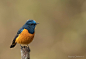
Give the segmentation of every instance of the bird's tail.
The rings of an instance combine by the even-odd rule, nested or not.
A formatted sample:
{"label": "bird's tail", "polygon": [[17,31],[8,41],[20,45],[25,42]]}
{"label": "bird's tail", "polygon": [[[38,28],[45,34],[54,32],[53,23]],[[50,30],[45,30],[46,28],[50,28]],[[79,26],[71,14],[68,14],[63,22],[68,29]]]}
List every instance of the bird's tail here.
{"label": "bird's tail", "polygon": [[11,45],[10,48],[16,47],[14,46],[18,43],[15,43]]}

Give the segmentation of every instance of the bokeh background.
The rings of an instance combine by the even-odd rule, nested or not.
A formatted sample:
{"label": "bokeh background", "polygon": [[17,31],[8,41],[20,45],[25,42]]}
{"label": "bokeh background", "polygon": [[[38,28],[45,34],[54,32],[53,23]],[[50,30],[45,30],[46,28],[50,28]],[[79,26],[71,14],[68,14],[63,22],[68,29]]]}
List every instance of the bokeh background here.
{"label": "bokeh background", "polygon": [[35,37],[33,42],[29,45],[31,50],[30,54],[30,58],[33,59],[86,59],[86,0],[0,0],[0,59],[21,59],[20,46],[18,43],[15,48],[11,49],[10,50],[10,46],[15,35],[19,28],[29,19],[34,19],[35,21],[40,23],[41,24],[37,25],[35,32],[36,31]]}

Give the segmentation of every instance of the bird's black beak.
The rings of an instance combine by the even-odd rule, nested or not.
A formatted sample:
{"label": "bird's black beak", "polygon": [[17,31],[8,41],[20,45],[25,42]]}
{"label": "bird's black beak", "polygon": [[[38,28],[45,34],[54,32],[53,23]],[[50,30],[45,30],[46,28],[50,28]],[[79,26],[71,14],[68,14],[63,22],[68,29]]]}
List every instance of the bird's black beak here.
{"label": "bird's black beak", "polygon": [[40,23],[36,23],[36,25],[38,24]]}

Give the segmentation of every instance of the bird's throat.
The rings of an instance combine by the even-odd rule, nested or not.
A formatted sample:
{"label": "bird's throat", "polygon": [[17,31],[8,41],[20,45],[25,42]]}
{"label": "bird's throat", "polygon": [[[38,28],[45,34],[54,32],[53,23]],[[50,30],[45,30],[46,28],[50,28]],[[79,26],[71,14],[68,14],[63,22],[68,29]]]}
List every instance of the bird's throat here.
{"label": "bird's throat", "polygon": [[34,34],[34,28],[30,28],[29,30],[28,28],[28,31],[30,34]]}

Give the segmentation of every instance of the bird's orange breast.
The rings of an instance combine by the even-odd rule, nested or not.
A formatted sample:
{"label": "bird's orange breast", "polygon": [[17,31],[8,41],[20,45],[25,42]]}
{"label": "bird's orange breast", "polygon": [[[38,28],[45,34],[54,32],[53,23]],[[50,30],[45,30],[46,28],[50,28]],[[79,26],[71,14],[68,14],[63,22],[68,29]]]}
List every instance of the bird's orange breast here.
{"label": "bird's orange breast", "polygon": [[28,44],[33,40],[34,36],[34,34],[30,34],[27,29],[24,29],[19,35],[16,39],[16,42],[20,44]]}

